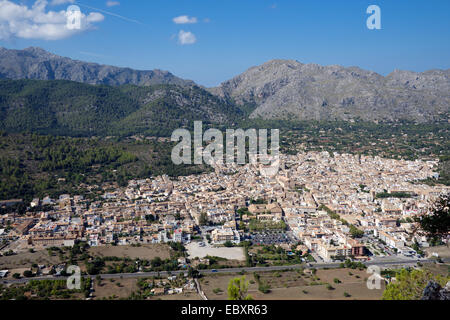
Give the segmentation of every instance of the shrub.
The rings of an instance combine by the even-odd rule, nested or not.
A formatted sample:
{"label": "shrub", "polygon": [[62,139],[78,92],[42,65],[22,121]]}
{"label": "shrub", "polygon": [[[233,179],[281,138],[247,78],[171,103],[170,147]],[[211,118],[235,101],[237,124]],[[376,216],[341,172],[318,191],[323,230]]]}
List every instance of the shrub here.
{"label": "shrub", "polygon": [[28,270],[25,270],[23,273],[24,276],[28,278],[32,277],[33,275],[32,271]]}
{"label": "shrub", "polygon": [[232,247],[235,245],[230,241],[226,241],[224,244],[225,247]]}
{"label": "shrub", "polygon": [[266,294],[270,292],[270,287],[271,289],[270,285],[263,283],[259,285],[258,290],[264,294]]}

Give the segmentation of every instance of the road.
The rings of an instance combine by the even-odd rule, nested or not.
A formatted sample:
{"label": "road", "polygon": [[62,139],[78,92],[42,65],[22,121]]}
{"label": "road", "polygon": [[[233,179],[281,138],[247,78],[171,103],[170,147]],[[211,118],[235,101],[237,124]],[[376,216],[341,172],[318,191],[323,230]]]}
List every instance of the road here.
{"label": "road", "polygon": [[[249,273],[256,272],[279,271],[304,268],[314,268],[319,269],[330,268],[338,268],[341,263],[310,263],[310,266],[305,264],[296,265],[261,267],[230,268],[213,270],[202,270],[198,272],[203,275],[218,273],[237,273],[244,272]],[[388,257],[386,258],[379,258],[378,260],[365,262],[365,266],[378,266],[382,267],[397,266],[409,266],[417,264],[419,262],[423,263],[434,262],[436,259],[413,259]],[[102,274],[101,279],[117,279],[138,278],[142,278],[156,276],[165,276],[182,274],[188,272],[185,270],[179,270],[168,272],[164,271],[160,272],[143,272],[133,273],[111,274]],[[6,280],[0,281],[1,284],[26,283],[32,280],[66,280],[67,277],[44,276],[44,277],[23,278],[23,279]],[[445,262],[450,262],[450,258],[442,259]],[[97,276],[90,276],[93,280]]]}
{"label": "road", "polygon": [[200,295],[203,300],[208,300],[207,296],[205,294],[201,288],[201,286],[198,280],[199,279],[194,279],[196,286],[198,294]]}

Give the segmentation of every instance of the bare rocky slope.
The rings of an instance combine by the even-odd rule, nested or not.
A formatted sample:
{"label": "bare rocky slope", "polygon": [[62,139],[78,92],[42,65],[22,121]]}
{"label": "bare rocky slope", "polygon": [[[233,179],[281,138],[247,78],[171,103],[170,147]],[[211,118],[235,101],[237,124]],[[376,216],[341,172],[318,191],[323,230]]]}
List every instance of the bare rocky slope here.
{"label": "bare rocky slope", "polygon": [[188,85],[194,85],[192,81],[181,79],[166,71],[158,70],[140,71],[136,70],[74,60],[56,55],[48,52],[40,48],[32,47],[22,50],[11,50],[0,47],[0,78],[13,80],[22,79],[45,80],[67,80],[91,84],[102,84],[116,86],[126,84],[132,84],[142,86],[161,84]]}
{"label": "bare rocky slope", "polygon": [[450,70],[433,70],[420,73],[396,70],[385,77],[379,74],[356,67],[322,66],[315,64],[305,64],[292,60],[272,60],[260,66],[253,67],[237,77],[223,83],[220,87],[209,89],[212,93],[232,100],[239,105],[245,105],[253,107],[250,118],[304,120],[351,120],[384,121],[407,120],[422,122],[448,120],[450,101]]}

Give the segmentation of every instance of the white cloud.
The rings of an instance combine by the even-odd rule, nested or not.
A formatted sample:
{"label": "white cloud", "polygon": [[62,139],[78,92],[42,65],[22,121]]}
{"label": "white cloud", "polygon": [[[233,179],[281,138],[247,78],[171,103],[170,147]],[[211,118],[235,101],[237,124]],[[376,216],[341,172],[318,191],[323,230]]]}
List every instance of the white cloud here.
{"label": "white cloud", "polygon": [[91,23],[93,23],[100,22],[104,20],[104,16],[100,13],[96,12],[92,12],[87,16],[86,20]]}
{"label": "white cloud", "polygon": [[[57,11],[47,11],[46,8],[49,3],[45,0],[36,0],[34,4],[30,7],[22,4],[17,4],[8,0],[0,0],[0,40],[18,38],[29,39],[58,40],[68,38],[76,34],[95,28],[94,24],[104,20],[104,16],[97,12],[92,12],[87,15],[82,12],[80,16],[80,29],[72,29],[67,27],[68,14],[65,10]],[[53,0],[53,3],[66,3],[71,2],[66,0]]]}
{"label": "white cloud", "polygon": [[197,42],[196,36],[191,32],[182,30],[181,29],[178,35],[178,40],[181,45],[186,45],[193,44]]}
{"label": "white cloud", "polygon": [[106,6],[110,7],[119,6],[120,4],[120,2],[118,1],[107,1],[106,4]]}
{"label": "white cloud", "polygon": [[180,16],[173,18],[173,22],[176,24],[194,24],[198,22],[197,18],[195,17],[190,17],[186,15],[181,15],[183,16]]}

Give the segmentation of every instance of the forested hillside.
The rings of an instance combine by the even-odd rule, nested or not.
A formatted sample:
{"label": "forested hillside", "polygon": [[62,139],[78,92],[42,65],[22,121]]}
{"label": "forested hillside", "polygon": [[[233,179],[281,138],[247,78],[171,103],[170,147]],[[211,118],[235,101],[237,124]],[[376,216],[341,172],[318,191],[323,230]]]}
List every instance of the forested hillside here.
{"label": "forested hillside", "polygon": [[125,186],[131,178],[147,178],[153,175],[167,174],[173,176],[197,173],[207,169],[203,166],[175,166],[170,159],[170,153],[172,146],[170,142],[147,140],[140,141],[127,139],[121,140],[98,138],[78,138],[45,136],[34,134],[8,134],[0,131],[0,200],[18,198],[29,201],[36,196],[43,197],[47,195],[57,196],[63,193],[82,194],[97,197],[104,193],[103,187],[108,184],[119,186]]}
{"label": "forested hillside", "polygon": [[141,87],[129,85],[118,87],[99,85],[91,85],[68,81],[10,80],[1,80],[0,85],[0,125],[5,131],[14,133],[23,132],[32,132],[44,134],[75,136],[94,136],[119,135],[126,136],[138,133],[160,136],[169,136],[174,129],[186,126],[192,126],[193,120],[201,120],[207,123],[224,124],[234,120],[242,114],[241,110],[233,105],[213,95],[197,86],[185,87],[173,85],[158,85],[147,87]]}

